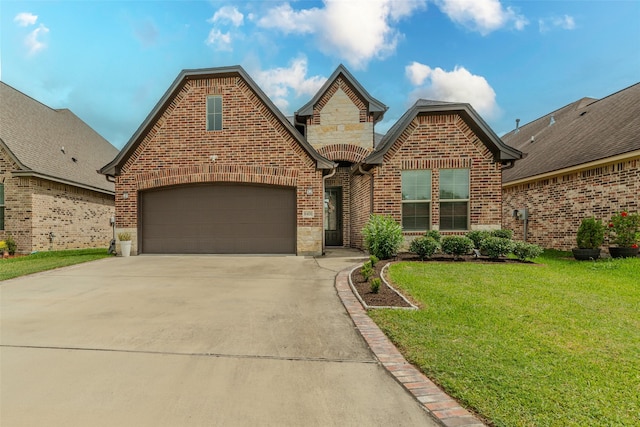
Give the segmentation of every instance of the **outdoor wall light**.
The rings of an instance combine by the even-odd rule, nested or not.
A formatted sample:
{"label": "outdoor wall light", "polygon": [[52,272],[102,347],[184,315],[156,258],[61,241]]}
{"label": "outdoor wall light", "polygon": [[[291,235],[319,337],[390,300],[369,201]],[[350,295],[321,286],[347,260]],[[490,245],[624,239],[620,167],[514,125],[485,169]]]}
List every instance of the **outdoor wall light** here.
{"label": "outdoor wall light", "polygon": [[128,199],[128,192],[123,192],[122,194],[122,198],[124,199]]}
{"label": "outdoor wall light", "polygon": [[313,195],[313,188],[310,187],[306,189],[306,195],[310,196]]}

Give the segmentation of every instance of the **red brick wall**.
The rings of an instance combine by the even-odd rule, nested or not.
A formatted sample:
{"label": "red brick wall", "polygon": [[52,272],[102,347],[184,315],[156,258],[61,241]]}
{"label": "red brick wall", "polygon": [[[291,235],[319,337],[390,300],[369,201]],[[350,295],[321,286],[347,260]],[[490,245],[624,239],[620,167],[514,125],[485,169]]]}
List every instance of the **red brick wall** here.
{"label": "red brick wall", "polygon": [[371,185],[372,179],[370,175],[365,175],[355,174],[351,180],[351,218],[350,241],[351,247],[360,248],[364,247],[362,239],[362,235],[361,231],[368,221],[371,211]]}
{"label": "red brick wall", "polygon": [[513,229],[515,237],[522,238],[524,221],[518,221],[512,218],[512,210],[525,208],[529,209],[528,232],[528,241],[549,248],[569,250],[575,246],[576,233],[582,219],[591,216],[608,221],[613,214],[625,209],[631,212],[640,212],[640,158],[609,164],[595,168],[513,186],[506,185],[503,190],[503,227]]}
{"label": "red brick wall", "polygon": [[[418,115],[385,155],[384,164],[373,169],[374,177],[374,212],[391,216],[401,223],[401,171],[412,169],[432,169],[432,188],[431,221],[432,228],[439,228],[439,170],[447,168],[470,168],[470,229],[485,228],[500,228],[501,220],[501,165],[494,162],[492,154],[457,114],[445,115]],[[362,239],[356,235],[351,241],[358,242]],[[422,233],[406,233],[408,237]]]}
{"label": "red brick wall", "polygon": [[[305,151],[273,113],[268,109],[240,77],[188,79],[160,117],[125,164],[116,183],[116,205],[118,228],[137,229],[138,202],[138,190],[169,185],[198,182],[213,182],[217,181],[259,183],[297,187],[298,227],[322,227],[322,172],[315,169],[315,162]],[[221,95],[223,100],[223,131],[206,131],[206,95]],[[314,210],[314,218],[302,218],[302,210]],[[312,189],[313,195],[307,196],[306,189]],[[128,193],[128,199],[122,199],[123,191]],[[210,156],[218,156],[214,161]]]}

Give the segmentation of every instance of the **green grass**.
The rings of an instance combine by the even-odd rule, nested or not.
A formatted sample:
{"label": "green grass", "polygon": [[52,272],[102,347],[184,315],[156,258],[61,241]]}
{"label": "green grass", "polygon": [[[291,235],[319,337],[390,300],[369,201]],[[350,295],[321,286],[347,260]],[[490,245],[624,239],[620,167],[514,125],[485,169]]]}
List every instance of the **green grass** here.
{"label": "green grass", "polygon": [[18,257],[9,259],[0,259],[0,281],[25,275],[90,261],[112,256],[107,253],[107,248],[98,248],[96,249],[70,250],[62,251],[41,252],[22,257]]}
{"label": "green grass", "polygon": [[596,262],[579,262],[565,258],[571,254],[546,252],[535,264],[423,263],[400,263],[390,267],[390,275],[394,283],[424,306],[419,311],[383,310],[370,311],[370,316],[396,344],[407,358],[453,396],[497,426],[640,426],[640,259],[603,260]]}

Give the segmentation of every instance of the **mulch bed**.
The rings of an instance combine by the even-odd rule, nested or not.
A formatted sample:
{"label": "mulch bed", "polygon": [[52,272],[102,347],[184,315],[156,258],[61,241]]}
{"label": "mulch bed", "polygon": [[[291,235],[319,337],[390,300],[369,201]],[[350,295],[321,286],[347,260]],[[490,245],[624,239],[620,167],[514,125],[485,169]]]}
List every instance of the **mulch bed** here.
{"label": "mulch bed", "polygon": [[[371,278],[381,277],[381,271],[384,266],[392,262],[399,261],[430,262],[450,262],[454,263],[461,262],[486,263],[530,263],[532,262],[505,258],[495,259],[491,259],[487,257],[464,256],[456,259],[452,256],[446,255],[438,255],[424,261],[420,261],[419,257],[411,253],[400,253],[395,258],[388,260],[382,260],[376,263],[374,267],[374,274],[367,283],[358,268],[351,273],[351,280],[353,285],[364,302],[371,307],[412,307],[392,289],[387,286],[383,280],[378,293],[371,292],[370,285]],[[411,300],[408,296],[404,295],[407,299]],[[414,300],[414,305],[418,305]]]}

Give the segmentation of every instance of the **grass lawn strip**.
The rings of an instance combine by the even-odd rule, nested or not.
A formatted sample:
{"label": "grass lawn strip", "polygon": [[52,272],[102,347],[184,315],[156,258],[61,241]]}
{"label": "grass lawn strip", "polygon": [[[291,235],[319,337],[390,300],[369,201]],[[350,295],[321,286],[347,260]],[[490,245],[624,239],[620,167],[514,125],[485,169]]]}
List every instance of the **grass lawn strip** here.
{"label": "grass lawn strip", "polygon": [[61,251],[41,252],[21,257],[6,259],[0,259],[0,281],[48,270],[95,260],[111,256],[107,252],[107,248],[98,248],[96,249],[70,250]]}
{"label": "grass lawn strip", "polygon": [[400,349],[406,358],[453,396],[499,426],[558,425],[592,426],[637,425],[640,415],[640,259],[593,262],[578,262],[560,257],[556,254],[548,254],[535,261],[544,265],[525,264],[419,263],[399,263],[390,267],[390,276],[395,286],[423,304],[421,311],[376,310],[368,313]]}

